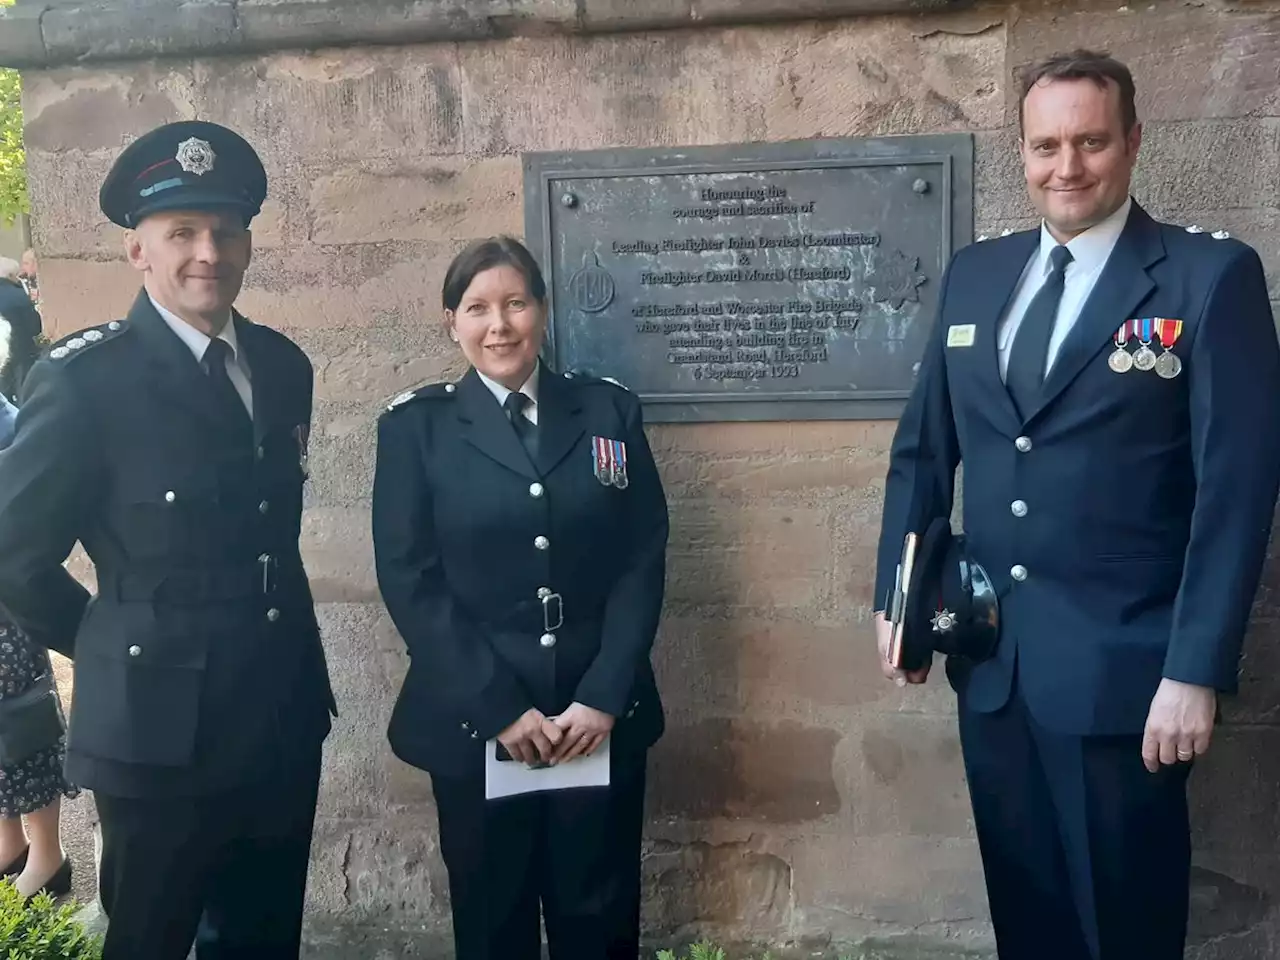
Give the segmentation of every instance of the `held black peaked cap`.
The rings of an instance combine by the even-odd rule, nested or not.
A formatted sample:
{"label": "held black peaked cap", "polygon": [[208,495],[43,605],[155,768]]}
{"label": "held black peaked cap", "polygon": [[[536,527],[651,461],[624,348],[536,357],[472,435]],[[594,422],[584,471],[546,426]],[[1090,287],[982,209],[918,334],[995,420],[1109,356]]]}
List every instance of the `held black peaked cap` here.
{"label": "held black peaked cap", "polygon": [[999,608],[997,594],[987,572],[968,556],[966,537],[952,533],[949,521],[944,518],[931,523],[918,545],[910,583],[906,593],[902,630],[902,668],[909,670],[918,669],[929,663],[934,652],[975,661],[985,660],[994,653],[999,635]]}
{"label": "held black peaked cap", "polygon": [[125,228],[135,228],[144,217],[163,210],[239,210],[247,223],[260,212],[267,190],[267,179],[262,163],[251,145],[235,132],[207,121],[179,121],[153,129],[130,144],[117,159],[100,189],[100,207],[109,220]]}

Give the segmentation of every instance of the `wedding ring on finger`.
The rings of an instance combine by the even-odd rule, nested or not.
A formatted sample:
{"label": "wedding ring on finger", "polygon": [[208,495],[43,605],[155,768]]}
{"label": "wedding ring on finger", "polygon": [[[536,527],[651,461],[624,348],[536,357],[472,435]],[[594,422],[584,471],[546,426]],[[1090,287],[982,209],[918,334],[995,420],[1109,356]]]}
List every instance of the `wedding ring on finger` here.
{"label": "wedding ring on finger", "polygon": [[1179,761],[1190,761],[1193,757],[1193,752],[1189,751],[1177,750],[1177,757]]}

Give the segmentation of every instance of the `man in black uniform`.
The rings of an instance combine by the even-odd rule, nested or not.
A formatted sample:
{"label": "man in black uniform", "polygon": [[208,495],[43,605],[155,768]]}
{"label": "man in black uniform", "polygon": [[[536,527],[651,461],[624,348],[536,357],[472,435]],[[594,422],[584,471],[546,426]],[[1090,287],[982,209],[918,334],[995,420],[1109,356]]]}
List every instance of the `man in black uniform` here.
{"label": "man in black uniform", "polygon": [[[1132,77],[1123,64],[1085,50],[1037,64],[1025,76],[1021,106],[1023,163],[1030,196],[1044,219],[1040,228],[969,246],[957,253],[943,281],[939,317],[894,442],[887,481],[876,595],[881,602],[891,593],[905,535],[952,515],[955,466],[964,464],[964,525],[971,557],[989,573],[1000,600],[1001,637],[992,657],[946,662],[959,697],[959,729],[1001,960],[1181,960],[1187,921],[1190,853],[1186,784],[1192,761],[1208,749],[1219,695],[1235,692],[1242,639],[1264,558],[1280,480],[1280,354],[1262,266],[1255,251],[1225,234],[1157,223],[1129,195],[1141,137]],[[896,680],[923,682],[927,661]],[[883,654],[889,634],[882,614],[876,624]]]}
{"label": "man in black uniform", "polygon": [[[206,122],[180,122],[155,129],[124,150],[100,189],[106,216],[126,229],[126,251],[144,286],[127,319],[90,328],[56,344],[28,375],[15,441],[0,459],[0,602],[35,641],[75,659],[75,687],[68,742],[67,777],[94,790],[102,827],[101,900],[109,921],[104,960],[182,960],[195,940],[199,958],[296,958],[322,747],[334,707],[313,604],[298,545],[312,400],[312,367],[300,349],[281,334],[250,322],[231,309],[251,255],[250,223],[266,196],[266,173],[251,146],[230,130]],[[78,540],[95,563],[99,592],[92,598],[61,566]]]}

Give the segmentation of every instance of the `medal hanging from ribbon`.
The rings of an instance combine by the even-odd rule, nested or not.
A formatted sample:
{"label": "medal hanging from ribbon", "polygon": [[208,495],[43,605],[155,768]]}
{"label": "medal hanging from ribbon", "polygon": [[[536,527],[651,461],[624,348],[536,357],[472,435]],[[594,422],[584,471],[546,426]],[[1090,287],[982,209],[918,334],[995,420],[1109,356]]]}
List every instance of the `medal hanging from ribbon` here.
{"label": "medal hanging from ribbon", "polygon": [[1156,354],[1151,350],[1150,346],[1154,332],[1154,318],[1143,318],[1134,322],[1137,326],[1135,331],[1138,335],[1140,343],[1138,350],[1133,354],[1133,364],[1136,369],[1146,372],[1152,370],[1156,364]]}
{"label": "medal hanging from ribbon", "polygon": [[603,485],[624,489],[629,484],[626,467],[626,450],[624,442],[597,436],[592,439],[594,473],[598,481]]}
{"label": "medal hanging from ribbon", "polygon": [[1108,359],[1108,365],[1116,373],[1124,373],[1133,368],[1133,356],[1127,351],[1126,346],[1133,332],[1136,321],[1127,319],[1116,332],[1113,338],[1115,349]]}
{"label": "medal hanging from ribbon", "polygon": [[1157,318],[1156,323],[1156,334],[1159,340],[1162,350],[1154,365],[1158,375],[1166,379],[1173,379],[1181,373],[1182,365],[1180,358],[1172,352],[1172,348],[1179,338],[1182,331],[1183,321],[1171,319]]}

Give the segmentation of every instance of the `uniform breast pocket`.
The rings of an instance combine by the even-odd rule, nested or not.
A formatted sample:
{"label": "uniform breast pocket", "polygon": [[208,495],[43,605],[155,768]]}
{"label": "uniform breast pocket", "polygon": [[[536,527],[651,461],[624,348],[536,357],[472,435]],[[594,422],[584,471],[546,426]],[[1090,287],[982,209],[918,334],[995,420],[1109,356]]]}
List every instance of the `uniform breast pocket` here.
{"label": "uniform breast pocket", "polygon": [[182,767],[193,762],[208,653],[208,637],[200,632],[170,633],[158,629],[149,605],[143,604],[96,605],[82,630],[75,661],[75,687],[69,740],[73,749],[100,758],[125,763]]}
{"label": "uniform breast pocket", "polygon": [[121,473],[117,481],[113,501],[119,520],[119,535],[129,557],[168,556],[177,551],[184,551],[218,512],[220,498],[216,476],[198,471],[172,472],[153,470]]}

